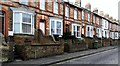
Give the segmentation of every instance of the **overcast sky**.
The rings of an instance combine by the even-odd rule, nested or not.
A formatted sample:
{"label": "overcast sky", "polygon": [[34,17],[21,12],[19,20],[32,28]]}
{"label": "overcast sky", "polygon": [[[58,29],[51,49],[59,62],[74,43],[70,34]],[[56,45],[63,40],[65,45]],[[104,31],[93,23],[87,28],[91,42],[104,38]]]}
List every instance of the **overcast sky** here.
{"label": "overcast sky", "polygon": [[[99,11],[104,11],[104,12],[109,14],[110,16],[114,16],[112,17],[118,19],[118,3],[120,0],[81,0],[82,6],[83,7],[86,5],[84,4],[91,3],[92,10],[97,7]],[[72,2],[74,2],[74,0],[69,0]],[[120,7],[120,6],[119,5],[119,7]]]}

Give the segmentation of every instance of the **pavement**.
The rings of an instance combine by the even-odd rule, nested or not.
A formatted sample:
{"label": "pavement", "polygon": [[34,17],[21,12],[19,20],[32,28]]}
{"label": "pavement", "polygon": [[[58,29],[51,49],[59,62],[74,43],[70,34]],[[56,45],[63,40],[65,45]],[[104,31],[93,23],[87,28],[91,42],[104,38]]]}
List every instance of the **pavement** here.
{"label": "pavement", "polygon": [[[25,64],[26,65],[26,64],[29,64],[29,66],[31,65],[33,66],[33,65],[52,65],[53,64],[59,63],[64,61],[70,60],[75,58],[83,57],[83,56],[87,56],[87,55],[95,54],[95,53],[99,53],[99,52],[107,51],[108,50],[114,49],[117,48],[117,46],[102,47],[102,48],[98,48],[98,49],[89,49],[84,51],[74,52],[74,53],[65,53],[61,55],[51,56],[50,57],[40,58],[39,59],[31,59],[31,60],[27,60],[27,61],[18,61],[17,59],[16,61],[10,63],[5,63],[6,64],[9,65],[9,64],[23,64],[22,66]],[[33,65],[32,64],[33,64]],[[13,65],[12,66],[13,66]],[[16,66],[16,65],[15,65]]]}

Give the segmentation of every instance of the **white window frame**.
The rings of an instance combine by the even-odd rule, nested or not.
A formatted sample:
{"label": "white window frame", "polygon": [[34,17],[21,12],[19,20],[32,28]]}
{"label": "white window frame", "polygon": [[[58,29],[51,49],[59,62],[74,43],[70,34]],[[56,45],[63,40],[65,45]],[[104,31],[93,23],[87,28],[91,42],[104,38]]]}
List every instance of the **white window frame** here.
{"label": "white window frame", "polygon": [[88,22],[90,22],[90,13],[88,11]]}
{"label": "white window frame", "polygon": [[114,34],[114,32],[112,32],[112,39],[115,39]]}
{"label": "white window frame", "polygon": [[[97,36],[98,38],[102,38],[102,29],[101,28],[97,28]],[[99,30],[99,31],[98,32],[98,30]]]}
{"label": "white window frame", "polygon": [[84,11],[82,11],[82,20],[84,20]]}
{"label": "white window frame", "polygon": [[57,22],[60,22],[61,24],[61,31],[60,35],[62,35],[63,35],[63,19],[55,18],[50,17],[49,20],[50,18],[50,26],[49,26],[50,28],[49,32],[50,30],[50,35],[52,35],[51,26],[51,22],[54,21],[54,26],[55,24],[54,28],[55,32],[52,34],[57,35],[58,35],[60,34],[57,34]]}
{"label": "white window frame", "polygon": [[28,5],[28,0],[20,0],[20,3],[26,5]]}
{"label": "white window frame", "polygon": [[95,18],[97,17],[93,16],[93,23],[97,22],[96,21]]}
{"label": "white window frame", "polygon": [[[86,28],[86,36],[88,37],[92,37],[92,39],[94,34],[93,27],[94,26],[87,25]],[[89,30],[88,32],[88,28],[89,26]],[[90,35],[88,35],[89,32]]]}
{"label": "white window frame", "polygon": [[[76,34],[75,35],[76,38],[81,38],[81,37],[81,33],[80,30],[81,30],[81,26],[79,24],[73,23],[72,26],[72,35],[74,35],[74,32],[75,31]],[[79,29],[80,29],[79,31],[77,31],[77,27],[80,27]],[[80,36],[78,36],[77,37],[77,33],[79,33],[80,33],[80,34],[79,34]],[[75,30],[74,30],[74,26],[75,26]]]}
{"label": "white window frame", "polygon": [[[86,36],[89,37],[90,37],[90,28],[91,27],[87,26],[86,31]],[[89,32],[88,30],[89,27]]]}
{"label": "white window frame", "polygon": [[54,2],[54,13],[57,14],[58,14],[58,3],[56,2]]}
{"label": "white window frame", "polygon": [[45,10],[45,4],[46,0],[40,0],[40,8],[41,10]]}
{"label": "white window frame", "polygon": [[77,10],[75,8],[74,13],[74,19],[77,19]]}
{"label": "white window frame", "polygon": [[69,17],[69,9],[67,5],[65,8],[65,16],[68,17]]}
{"label": "white window frame", "polygon": [[99,37],[99,28],[97,28],[96,33],[97,35],[95,36]]}
{"label": "white window frame", "polygon": [[115,39],[118,39],[119,37],[119,36],[118,32],[115,32]]}
{"label": "white window frame", "polygon": [[84,36],[84,25],[82,28],[82,33]]}
{"label": "white window frame", "polygon": [[[23,11],[13,11],[13,32],[16,34],[27,34],[34,35],[34,14],[32,13],[27,12]],[[20,13],[20,31],[19,32],[15,32],[14,29],[15,29],[14,26],[15,23],[14,18],[14,14],[16,13]],[[30,24],[31,26],[31,32],[29,33],[24,33],[22,30],[22,23],[26,24]],[[25,14],[23,13],[31,15],[31,23],[28,23],[22,22],[22,14]]]}

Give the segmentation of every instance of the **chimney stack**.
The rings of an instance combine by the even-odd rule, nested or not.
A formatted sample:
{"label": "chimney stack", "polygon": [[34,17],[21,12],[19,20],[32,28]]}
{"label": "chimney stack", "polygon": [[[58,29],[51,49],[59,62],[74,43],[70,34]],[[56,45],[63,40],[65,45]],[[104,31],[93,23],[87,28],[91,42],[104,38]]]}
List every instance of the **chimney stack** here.
{"label": "chimney stack", "polygon": [[104,12],[102,11],[100,11],[99,15],[102,16],[104,16]]}
{"label": "chimney stack", "polygon": [[105,14],[104,17],[108,19],[109,19],[109,14]]}
{"label": "chimney stack", "polygon": [[98,8],[94,8],[93,11],[94,13],[98,14]]}
{"label": "chimney stack", "polygon": [[113,18],[112,15],[111,17],[110,15],[109,20],[111,20],[112,22]]}
{"label": "chimney stack", "polygon": [[89,3],[88,2],[85,6],[85,8],[91,11],[91,4]]}
{"label": "chimney stack", "polygon": [[81,7],[81,0],[75,0],[75,6],[80,7]]}
{"label": "chimney stack", "polygon": [[113,19],[113,22],[116,22],[116,19]]}

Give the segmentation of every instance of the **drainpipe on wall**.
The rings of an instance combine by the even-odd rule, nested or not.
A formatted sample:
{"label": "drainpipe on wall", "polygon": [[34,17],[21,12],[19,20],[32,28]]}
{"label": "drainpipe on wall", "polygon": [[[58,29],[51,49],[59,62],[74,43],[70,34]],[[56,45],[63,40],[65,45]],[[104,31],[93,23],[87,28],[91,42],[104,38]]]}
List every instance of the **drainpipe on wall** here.
{"label": "drainpipe on wall", "polygon": [[63,34],[65,32],[65,28],[64,30],[65,24],[65,2],[64,1],[62,2],[63,6]]}

